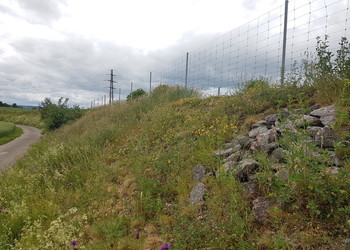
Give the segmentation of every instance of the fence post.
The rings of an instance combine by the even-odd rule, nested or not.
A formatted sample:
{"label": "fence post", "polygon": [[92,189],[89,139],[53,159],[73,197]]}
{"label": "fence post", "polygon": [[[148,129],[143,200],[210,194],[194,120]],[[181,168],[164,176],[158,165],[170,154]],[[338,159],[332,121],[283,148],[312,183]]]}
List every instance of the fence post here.
{"label": "fence post", "polygon": [[189,52],[187,52],[186,57],[186,64],[185,79],[185,88],[187,88],[188,73],[188,66]]}
{"label": "fence post", "polygon": [[220,96],[220,91],[221,87],[218,87],[218,96]]}
{"label": "fence post", "polygon": [[150,80],[149,81],[150,85],[149,90],[150,88],[149,92],[151,93],[152,89],[152,72],[150,72]]}
{"label": "fence post", "polygon": [[287,33],[288,14],[288,4],[289,4],[288,0],[286,0],[285,3],[285,8],[284,21],[284,25],[283,42],[282,60],[281,75],[281,84],[283,87],[285,80],[285,69],[286,51]]}

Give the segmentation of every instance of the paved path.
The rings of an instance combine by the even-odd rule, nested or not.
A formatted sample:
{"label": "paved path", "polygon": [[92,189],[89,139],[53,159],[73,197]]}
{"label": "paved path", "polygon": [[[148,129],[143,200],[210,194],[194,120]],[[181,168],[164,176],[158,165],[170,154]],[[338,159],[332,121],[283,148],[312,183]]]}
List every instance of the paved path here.
{"label": "paved path", "polygon": [[30,145],[35,142],[39,140],[41,136],[41,132],[39,129],[32,127],[21,125],[15,125],[23,129],[23,134],[19,137],[12,141],[6,144],[2,145],[0,145],[0,171],[3,170],[8,167],[15,164],[15,163],[18,158],[26,153]]}

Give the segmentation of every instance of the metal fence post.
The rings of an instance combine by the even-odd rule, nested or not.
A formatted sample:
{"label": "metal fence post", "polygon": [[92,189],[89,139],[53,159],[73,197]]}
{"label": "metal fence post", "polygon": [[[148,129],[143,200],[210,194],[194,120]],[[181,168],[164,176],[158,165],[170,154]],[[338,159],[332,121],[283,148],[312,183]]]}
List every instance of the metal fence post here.
{"label": "metal fence post", "polygon": [[149,88],[150,90],[149,91],[151,94],[152,90],[152,72],[150,72],[150,76],[149,83],[150,84]]}
{"label": "metal fence post", "polygon": [[188,73],[188,66],[189,52],[187,52],[186,57],[186,65],[185,80],[185,88],[187,88]]}
{"label": "metal fence post", "polygon": [[286,51],[287,33],[288,14],[288,4],[289,4],[288,0],[286,0],[285,3],[285,8],[284,21],[284,25],[283,42],[282,60],[281,75],[281,85],[284,85],[285,79],[285,69]]}

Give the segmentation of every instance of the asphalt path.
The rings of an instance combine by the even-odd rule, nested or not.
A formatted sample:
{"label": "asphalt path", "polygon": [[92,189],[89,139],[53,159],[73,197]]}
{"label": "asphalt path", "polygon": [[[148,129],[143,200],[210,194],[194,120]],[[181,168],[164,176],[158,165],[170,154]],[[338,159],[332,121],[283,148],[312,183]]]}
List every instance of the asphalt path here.
{"label": "asphalt path", "polygon": [[32,127],[21,125],[17,125],[15,126],[19,127],[23,129],[23,134],[19,137],[12,141],[6,144],[2,145],[0,145],[0,171],[6,169],[6,168],[15,164],[17,159],[24,155],[27,151],[30,145],[39,140],[41,136],[41,132],[39,129]]}

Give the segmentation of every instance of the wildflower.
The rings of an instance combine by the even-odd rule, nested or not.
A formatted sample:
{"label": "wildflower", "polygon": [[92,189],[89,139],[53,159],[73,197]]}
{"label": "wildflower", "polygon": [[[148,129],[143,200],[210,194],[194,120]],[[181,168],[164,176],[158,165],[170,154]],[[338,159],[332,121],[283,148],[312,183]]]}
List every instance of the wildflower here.
{"label": "wildflower", "polygon": [[77,246],[78,244],[78,242],[74,240],[72,241],[71,242],[72,247],[73,246]]}
{"label": "wildflower", "polygon": [[0,205],[0,214],[3,209],[2,205],[1,207]]}
{"label": "wildflower", "polygon": [[160,250],[170,250],[171,248],[170,249],[170,244],[168,243],[164,243]]}
{"label": "wildflower", "polygon": [[139,239],[140,235],[140,232],[136,232],[135,237],[137,239]]}

